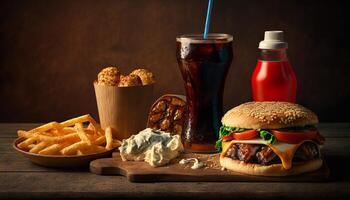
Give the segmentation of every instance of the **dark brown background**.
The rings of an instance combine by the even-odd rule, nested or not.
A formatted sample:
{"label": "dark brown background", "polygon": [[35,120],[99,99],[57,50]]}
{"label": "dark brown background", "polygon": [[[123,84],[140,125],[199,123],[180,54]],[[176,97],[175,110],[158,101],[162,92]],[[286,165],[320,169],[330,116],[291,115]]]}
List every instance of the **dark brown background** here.
{"label": "dark brown background", "polygon": [[[86,113],[90,113],[97,118],[97,111],[92,83],[97,73],[103,66],[118,65],[125,74],[135,67],[147,67],[155,73],[158,82],[154,93],[155,97],[165,93],[183,93],[183,87],[175,56],[175,36],[185,33],[202,32],[207,4],[204,0],[26,0],[1,0],[0,8],[0,122],[40,122],[64,119]],[[258,42],[262,39],[264,30],[279,29],[284,30],[290,47],[288,53],[298,78],[298,102],[309,107],[319,114],[321,121],[350,121],[348,104],[350,100],[349,79],[349,44],[346,30],[346,6],[340,1],[327,1],[241,0],[231,1],[215,0],[212,21],[211,32],[222,32],[234,35],[234,46],[235,58],[227,79],[225,94],[225,110],[240,103],[251,100],[250,77],[256,63]]]}

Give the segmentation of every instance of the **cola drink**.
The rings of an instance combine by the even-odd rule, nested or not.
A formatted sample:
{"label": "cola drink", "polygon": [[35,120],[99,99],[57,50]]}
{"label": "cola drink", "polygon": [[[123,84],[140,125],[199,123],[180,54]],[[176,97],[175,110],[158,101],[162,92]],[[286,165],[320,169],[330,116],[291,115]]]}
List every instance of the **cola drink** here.
{"label": "cola drink", "polygon": [[183,78],[185,87],[187,102],[188,117],[186,121],[185,130],[183,136],[183,142],[186,150],[196,152],[215,152],[215,143],[218,138],[219,129],[221,125],[220,120],[223,114],[223,107],[222,109],[224,85],[226,77],[233,58],[232,41],[232,36],[227,34],[209,34],[208,39],[203,39],[203,35],[199,34],[193,34],[189,35],[184,35],[177,37],[177,47],[176,51],[178,64]]}

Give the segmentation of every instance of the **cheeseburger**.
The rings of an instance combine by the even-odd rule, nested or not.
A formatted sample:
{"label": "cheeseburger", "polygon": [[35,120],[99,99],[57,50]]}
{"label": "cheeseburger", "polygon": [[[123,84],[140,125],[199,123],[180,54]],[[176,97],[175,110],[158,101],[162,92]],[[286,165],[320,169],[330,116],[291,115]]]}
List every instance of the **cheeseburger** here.
{"label": "cheeseburger", "polygon": [[264,176],[285,176],[299,174],[316,170],[322,166],[322,160],[319,146],[324,143],[324,139],[317,130],[318,118],[312,111],[300,105],[286,102],[249,102],[240,105],[232,109],[225,114],[222,119],[222,126],[220,129],[220,137],[216,144],[217,149],[222,150],[220,157],[220,164],[226,169],[245,174]]}

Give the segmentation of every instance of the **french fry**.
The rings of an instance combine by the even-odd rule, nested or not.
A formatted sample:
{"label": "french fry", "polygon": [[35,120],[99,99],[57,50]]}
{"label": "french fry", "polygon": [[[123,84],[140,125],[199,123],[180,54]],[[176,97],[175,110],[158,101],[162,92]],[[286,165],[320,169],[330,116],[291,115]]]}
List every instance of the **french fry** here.
{"label": "french fry", "polygon": [[89,130],[94,131],[94,134],[102,136],[104,135],[104,132],[99,125],[99,127],[97,127],[90,122],[87,128],[87,132]]}
{"label": "french fry", "polygon": [[78,133],[74,132],[75,133],[71,133],[63,136],[59,138],[59,142],[73,141],[74,142],[79,141],[80,138]]}
{"label": "french fry", "polygon": [[60,150],[64,148],[70,144],[68,143],[59,143],[57,144],[53,144],[45,148],[38,152],[38,154],[45,155],[56,155],[60,154]]}
{"label": "french fry", "polygon": [[96,121],[88,114],[85,115],[84,115],[74,118],[70,119],[60,123],[63,127],[67,127],[75,125],[77,123],[81,123],[88,122],[92,123],[96,128],[100,127]]}
{"label": "french fry", "polygon": [[24,149],[28,148],[28,146],[32,144],[36,141],[35,138],[29,138],[23,141],[17,145],[20,149]]}
{"label": "french fry", "polygon": [[43,141],[35,145],[35,147],[31,148],[29,152],[33,153],[37,153],[48,146],[50,144],[47,142]]}
{"label": "french fry", "polygon": [[77,150],[87,148],[89,146],[85,141],[82,141],[75,143],[68,146],[62,149],[61,152],[64,155],[73,155],[77,153]]}
{"label": "french fry", "polygon": [[90,148],[86,148],[81,150],[82,152],[83,153],[87,155],[92,154],[99,153],[107,151],[104,147],[96,145],[92,145],[90,146],[88,147]]}
{"label": "french fry", "polygon": [[112,149],[113,147],[113,137],[111,127],[107,127],[105,130],[106,143],[106,147],[104,147],[108,150]]}
{"label": "french fry", "polygon": [[34,133],[32,133],[22,130],[18,130],[17,133],[18,137],[29,138],[33,137],[34,135]]}
{"label": "french fry", "polygon": [[92,131],[96,132],[96,129],[94,125],[90,122],[86,129],[88,130],[92,130]]}
{"label": "french fry", "polygon": [[44,132],[39,133],[42,135],[51,136],[57,136],[62,135],[61,131],[60,131],[57,129],[51,129],[51,130]]}
{"label": "french fry", "polygon": [[62,136],[51,136],[43,135],[35,133],[34,133],[32,137],[39,141],[43,141],[51,143],[60,143],[67,142],[72,141],[70,142],[75,142],[80,140],[78,133],[72,133]]}
{"label": "french fry", "polygon": [[77,155],[84,155],[84,154],[81,150],[77,150]]}
{"label": "french fry", "polygon": [[91,144],[95,144],[96,140],[100,137],[105,137],[103,136],[96,135],[94,134],[95,135],[88,134],[87,135],[91,142]]}
{"label": "french fry", "polygon": [[91,145],[91,142],[89,138],[84,130],[82,123],[76,123],[75,126],[75,128],[81,140],[82,141],[86,142],[89,145]]}
{"label": "french fry", "polygon": [[44,141],[52,143],[58,143],[59,141],[59,137],[53,136],[42,135],[37,133],[35,133],[33,137],[34,138],[38,140],[39,141]]}
{"label": "french fry", "polygon": [[101,134],[103,133],[103,130],[102,130],[100,125],[96,122],[94,118],[92,118],[89,114],[88,118],[89,116],[89,122],[94,126],[95,130],[96,133]]}
{"label": "french fry", "polygon": [[33,133],[36,132],[43,132],[53,129],[61,129],[62,127],[62,125],[60,123],[56,122],[52,122],[48,123],[33,129],[27,132]]}
{"label": "french fry", "polygon": [[65,127],[67,127],[75,125],[77,123],[81,123],[89,121],[90,116],[91,115],[88,114],[84,115],[70,119],[63,122],[61,122],[61,125]]}
{"label": "french fry", "polygon": [[102,129],[96,129],[95,134],[100,136],[104,136],[105,135],[105,131]]}
{"label": "french fry", "polygon": [[104,147],[96,145],[92,145],[90,150],[95,151],[93,152],[98,153],[102,152],[107,151]]}
{"label": "french fry", "polygon": [[[67,134],[63,136],[52,136],[44,135],[36,133],[32,133],[24,131],[19,130],[18,132],[18,136],[34,140],[43,141],[53,143],[57,143],[69,141],[78,141],[80,138],[78,134],[79,133],[73,133]],[[18,146],[19,147],[20,147],[19,143]]]}
{"label": "french fry", "polygon": [[95,138],[96,133],[95,135],[95,131],[87,129],[84,129],[85,133],[91,136],[94,136]]}
{"label": "french fry", "polygon": [[104,135],[104,131],[102,130],[100,125],[90,116],[91,117],[89,125],[87,126],[87,130],[92,130],[96,133],[94,134],[103,135]]}
{"label": "french fry", "polygon": [[[29,152],[44,155],[83,155],[99,153],[118,147],[122,143],[118,140],[113,140],[112,130],[111,127],[107,127],[105,132],[101,127],[90,115],[83,115],[60,123],[56,122],[51,122],[40,126],[29,131],[20,130],[17,132],[18,136],[25,138],[22,142],[17,145],[20,148]],[[88,122],[90,123],[85,129],[83,123]]]}
{"label": "french fry", "polygon": [[104,136],[99,136],[93,143],[93,144],[98,145],[102,145],[106,143],[106,137]]}
{"label": "french fry", "polygon": [[61,131],[60,133],[63,135],[71,133],[75,133],[76,132],[74,128],[75,127],[64,127]]}

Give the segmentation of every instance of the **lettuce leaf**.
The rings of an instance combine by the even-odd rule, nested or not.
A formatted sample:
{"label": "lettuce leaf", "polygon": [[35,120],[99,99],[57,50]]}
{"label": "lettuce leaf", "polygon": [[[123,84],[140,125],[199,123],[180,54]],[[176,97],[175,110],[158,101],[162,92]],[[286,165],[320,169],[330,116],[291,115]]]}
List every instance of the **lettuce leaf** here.
{"label": "lettuce leaf", "polygon": [[231,127],[225,126],[224,125],[220,127],[219,134],[219,138],[216,142],[215,146],[218,152],[219,150],[219,153],[222,149],[222,139],[223,137],[232,133],[242,132],[248,130],[248,129],[233,127]]}
{"label": "lettuce leaf", "polygon": [[258,132],[259,130],[259,136],[267,142],[267,144],[271,144],[275,142],[276,140],[275,136],[268,131],[267,130],[263,130],[259,129]]}
{"label": "lettuce leaf", "polygon": [[[224,126],[224,125],[220,127],[219,134],[219,138],[216,142],[215,146],[218,152],[219,150],[219,153],[222,149],[222,139],[223,137],[231,134],[232,133],[236,133],[245,131],[250,129],[241,128]],[[259,136],[263,139],[269,144],[271,144],[275,142],[276,140],[275,136],[268,131],[269,130],[261,129],[256,130],[259,132]],[[309,129],[313,128],[317,128],[316,125],[305,125],[307,126],[299,127],[292,127],[276,129],[276,130],[287,131],[297,131]]]}

